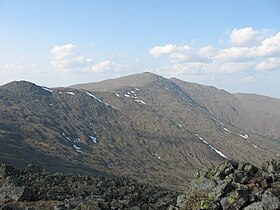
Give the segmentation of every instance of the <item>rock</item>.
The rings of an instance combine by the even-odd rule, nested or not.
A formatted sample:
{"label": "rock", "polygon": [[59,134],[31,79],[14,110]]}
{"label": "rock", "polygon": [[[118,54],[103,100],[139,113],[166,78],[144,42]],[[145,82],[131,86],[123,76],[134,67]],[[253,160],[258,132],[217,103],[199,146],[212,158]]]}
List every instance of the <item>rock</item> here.
{"label": "rock", "polygon": [[28,165],[25,169],[24,171],[28,173],[41,173],[44,171],[39,167],[37,166],[32,164],[28,164]]}
{"label": "rock", "polygon": [[11,181],[12,180],[7,180],[5,184],[0,188],[0,201],[19,201],[22,196],[23,198],[23,196],[26,191],[26,187],[24,186],[20,186],[16,183]]}
{"label": "rock", "polygon": [[78,196],[79,197],[75,197],[67,200],[68,201],[67,204],[68,202],[68,207],[71,209],[75,208],[79,205],[84,201],[82,197]]}
{"label": "rock", "polygon": [[181,208],[185,205],[186,199],[186,195],[184,194],[182,194],[178,196],[177,199],[177,205],[180,209]]}
{"label": "rock", "polygon": [[62,204],[54,206],[54,208],[52,209],[57,210],[69,210],[70,209],[68,205],[65,203],[63,204]]}
{"label": "rock", "polygon": [[1,164],[0,169],[0,179],[4,179],[9,176],[13,176],[13,175],[17,174],[17,172],[14,167],[9,165],[3,164]]}
{"label": "rock", "polygon": [[273,189],[268,189],[263,193],[262,198],[262,204],[264,205],[265,209],[273,210],[280,209],[280,201],[279,196],[279,192],[278,190],[278,195],[276,195],[273,193]]}
{"label": "rock", "polygon": [[123,205],[121,204],[119,200],[114,199],[110,204],[111,209],[117,209],[122,208]]}
{"label": "rock", "polygon": [[240,209],[248,200],[248,194],[246,192],[240,191],[238,192],[233,192],[226,197],[222,198],[220,202],[223,209]]}
{"label": "rock", "polygon": [[0,209],[3,210],[25,210],[25,208],[23,208],[17,207],[11,204],[7,204],[5,205]]}
{"label": "rock", "polygon": [[131,207],[130,210],[141,210],[139,206],[133,206],[135,207]]}
{"label": "rock", "polygon": [[235,161],[227,160],[215,168],[202,171],[195,174],[191,190],[184,195],[177,196],[177,203],[176,207],[184,209],[229,209],[227,210],[236,209],[244,209],[248,210],[259,209],[280,209],[280,161],[276,160],[267,161],[261,169],[247,163],[239,163]]}

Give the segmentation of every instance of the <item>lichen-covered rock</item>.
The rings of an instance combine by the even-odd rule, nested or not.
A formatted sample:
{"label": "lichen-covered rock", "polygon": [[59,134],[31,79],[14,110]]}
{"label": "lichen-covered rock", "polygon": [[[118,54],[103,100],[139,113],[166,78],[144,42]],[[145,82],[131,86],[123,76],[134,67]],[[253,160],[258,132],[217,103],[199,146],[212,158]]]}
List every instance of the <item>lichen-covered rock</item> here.
{"label": "lichen-covered rock", "polygon": [[280,209],[280,161],[276,160],[271,160],[265,163],[262,168],[258,168],[248,163],[241,163],[231,160],[227,160],[215,168],[197,172],[194,176],[194,180],[192,183],[192,188],[184,195],[177,196],[177,205],[173,208],[177,207],[181,209],[215,209],[219,210],[244,209],[248,210],[257,209],[266,209],[273,210]]}

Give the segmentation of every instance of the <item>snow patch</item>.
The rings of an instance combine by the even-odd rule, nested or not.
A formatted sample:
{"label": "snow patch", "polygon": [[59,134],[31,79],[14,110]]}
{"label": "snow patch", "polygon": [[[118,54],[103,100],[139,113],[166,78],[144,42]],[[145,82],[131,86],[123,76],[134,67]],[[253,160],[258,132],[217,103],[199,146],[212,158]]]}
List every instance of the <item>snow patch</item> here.
{"label": "snow patch", "polygon": [[195,134],[198,138],[206,144],[208,145],[210,144],[201,137],[197,134]]}
{"label": "snow patch", "polygon": [[219,155],[224,158],[228,159],[228,157],[222,153],[222,152],[215,148],[206,141],[201,137],[197,134],[195,134],[198,138],[206,144]]}
{"label": "snow patch", "polygon": [[71,92],[65,92],[70,95],[75,95],[75,93]]}
{"label": "snow patch", "polygon": [[104,102],[92,94],[88,92],[86,92],[86,94],[93,98],[102,103],[104,103]]}
{"label": "snow patch", "polygon": [[162,159],[161,158],[156,152],[155,155],[158,159]]}
{"label": "snow patch", "polygon": [[115,109],[118,109],[116,107],[112,106],[109,104],[104,102],[100,99],[94,95],[88,92],[85,93],[99,102],[105,104],[107,106],[109,106]]}
{"label": "snow patch", "polygon": [[42,90],[43,89],[49,92],[54,92],[52,90],[46,87],[42,86]]}
{"label": "snow patch", "polygon": [[81,143],[81,142],[80,138],[76,138],[75,140],[74,138],[74,143]]}
{"label": "snow patch", "polygon": [[97,142],[97,141],[96,137],[89,135],[89,137],[92,141],[95,145]]}
{"label": "snow patch", "polygon": [[71,141],[71,138],[67,136],[66,135],[63,131],[63,136],[69,141]]}
{"label": "snow patch", "polygon": [[147,104],[143,101],[138,99],[134,101],[138,103],[141,104]]}
{"label": "snow patch", "polygon": [[223,129],[227,132],[231,133],[231,131],[224,127]]}
{"label": "snow patch", "polygon": [[226,158],[227,159],[229,158],[226,156],[220,151],[216,149],[211,145],[209,145],[211,149],[212,149],[218,154],[222,157]]}
{"label": "snow patch", "polygon": [[243,135],[241,134],[238,135],[245,139],[248,139],[250,137],[246,134]]}
{"label": "snow patch", "polygon": [[82,149],[74,144],[73,146],[76,150],[80,150]]}

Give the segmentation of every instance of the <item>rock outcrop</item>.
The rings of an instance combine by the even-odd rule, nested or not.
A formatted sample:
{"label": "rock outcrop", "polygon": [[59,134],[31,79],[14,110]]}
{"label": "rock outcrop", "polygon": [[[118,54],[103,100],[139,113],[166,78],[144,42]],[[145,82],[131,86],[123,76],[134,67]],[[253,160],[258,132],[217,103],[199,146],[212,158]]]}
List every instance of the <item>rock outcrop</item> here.
{"label": "rock outcrop", "polygon": [[263,164],[262,168],[258,168],[248,163],[243,163],[229,160],[224,162],[220,165],[213,169],[209,169],[197,172],[194,176],[194,179],[191,184],[191,189],[185,194],[178,196],[177,201],[177,206],[172,209],[202,209],[225,210],[241,209],[248,210],[259,210],[263,209],[272,210],[280,209],[280,160],[271,160]]}

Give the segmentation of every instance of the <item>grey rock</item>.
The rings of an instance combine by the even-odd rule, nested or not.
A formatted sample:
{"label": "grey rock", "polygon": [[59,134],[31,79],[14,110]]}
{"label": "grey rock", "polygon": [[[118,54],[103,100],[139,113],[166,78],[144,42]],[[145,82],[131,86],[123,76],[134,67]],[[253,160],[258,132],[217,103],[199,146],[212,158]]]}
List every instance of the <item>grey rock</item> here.
{"label": "grey rock", "polygon": [[19,186],[12,182],[8,181],[0,188],[0,201],[19,201],[20,199],[24,194],[26,190],[26,187],[22,186]]}
{"label": "grey rock", "polygon": [[262,198],[262,203],[266,209],[274,210],[279,209],[280,209],[280,201],[278,196],[277,198],[277,196],[273,194],[273,190],[272,189],[268,189],[263,193]]}
{"label": "grey rock", "polygon": [[54,206],[53,210],[54,209],[55,210],[69,210],[70,209],[68,205],[66,204],[62,204]]}
{"label": "grey rock", "polygon": [[265,208],[263,204],[261,203],[263,202],[255,202],[251,204],[244,208],[244,210],[265,210]]}
{"label": "grey rock", "polygon": [[5,205],[0,209],[3,210],[26,210],[23,208],[17,207],[11,204],[7,204]]}
{"label": "grey rock", "polygon": [[3,179],[4,179],[9,176],[15,175],[17,172],[14,167],[9,165],[3,164],[1,164],[0,169],[0,178]]}

